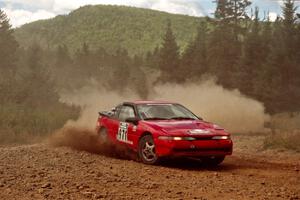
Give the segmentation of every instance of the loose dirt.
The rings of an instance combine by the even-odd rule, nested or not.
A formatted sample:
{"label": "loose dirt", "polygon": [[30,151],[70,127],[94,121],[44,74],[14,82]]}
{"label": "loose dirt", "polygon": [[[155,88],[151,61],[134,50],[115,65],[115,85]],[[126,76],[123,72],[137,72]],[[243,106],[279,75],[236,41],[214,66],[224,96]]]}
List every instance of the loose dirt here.
{"label": "loose dirt", "polygon": [[0,199],[111,199],[241,199],[300,199],[300,154],[286,151],[263,151],[262,146],[263,136],[254,136],[238,135],[233,137],[235,146],[233,156],[227,157],[221,166],[214,168],[206,168],[198,162],[186,159],[167,161],[158,166],[145,165],[136,161],[131,157],[121,158],[117,156],[96,151],[93,153],[68,147],[54,147],[46,143],[18,146],[0,146]]}

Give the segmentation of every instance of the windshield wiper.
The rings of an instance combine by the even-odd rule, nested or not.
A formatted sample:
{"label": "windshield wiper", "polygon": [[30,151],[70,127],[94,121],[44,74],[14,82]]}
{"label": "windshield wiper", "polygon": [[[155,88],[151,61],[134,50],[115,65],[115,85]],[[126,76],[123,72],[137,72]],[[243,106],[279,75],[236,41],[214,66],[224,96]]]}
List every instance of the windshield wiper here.
{"label": "windshield wiper", "polygon": [[184,120],[197,120],[195,118],[187,117],[171,117],[173,118],[169,118],[171,119]]}
{"label": "windshield wiper", "polygon": [[148,118],[143,119],[145,120],[169,120],[166,118],[155,117],[152,117]]}

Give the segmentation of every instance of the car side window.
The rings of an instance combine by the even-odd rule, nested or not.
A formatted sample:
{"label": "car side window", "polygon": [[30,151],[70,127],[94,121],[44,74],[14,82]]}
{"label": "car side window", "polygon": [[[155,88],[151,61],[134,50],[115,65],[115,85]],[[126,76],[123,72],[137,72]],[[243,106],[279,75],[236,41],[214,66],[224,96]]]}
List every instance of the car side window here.
{"label": "car side window", "polygon": [[120,111],[119,114],[119,120],[125,122],[126,119],[128,118],[135,117],[135,115],[133,107],[129,106],[122,106]]}
{"label": "car side window", "polygon": [[115,107],[115,110],[112,116],[114,118],[118,118],[118,116],[120,112],[120,110],[122,106],[120,105],[119,105]]}

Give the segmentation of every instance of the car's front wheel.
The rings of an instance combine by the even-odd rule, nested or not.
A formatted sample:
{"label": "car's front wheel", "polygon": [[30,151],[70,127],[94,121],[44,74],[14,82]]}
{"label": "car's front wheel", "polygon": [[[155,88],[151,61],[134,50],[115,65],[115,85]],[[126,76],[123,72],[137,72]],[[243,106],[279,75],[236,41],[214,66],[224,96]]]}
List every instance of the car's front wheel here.
{"label": "car's front wheel", "polygon": [[140,139],[139,144],[138,151],[139,157],[143,163],[148,164],[156,164],[158,161],[158,156],[156,155],[155,148],[155,144],[152,136],[150,135],[145,135]]}

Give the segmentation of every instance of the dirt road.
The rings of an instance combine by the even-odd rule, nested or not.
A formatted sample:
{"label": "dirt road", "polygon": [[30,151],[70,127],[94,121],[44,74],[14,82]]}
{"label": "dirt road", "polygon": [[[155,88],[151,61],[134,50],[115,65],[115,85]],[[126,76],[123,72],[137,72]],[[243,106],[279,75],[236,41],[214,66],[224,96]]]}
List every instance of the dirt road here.
{"label": "dirt road", "polygon": [[233,156],[227,158],[222,165],[214,169],[209,169],[202,166],[198,162],[185,160],[177,160],[157,166],[149,166],[127,159],[120,159],[87,152],[74,150],[67,147],[54,148],[46,144],[40,144],[8,147],[4,146],[0,147],[0,199],[271,199],[300,199],[300,154],[274,151],[261,151],[262,136],[234,136],[235,151]]}

